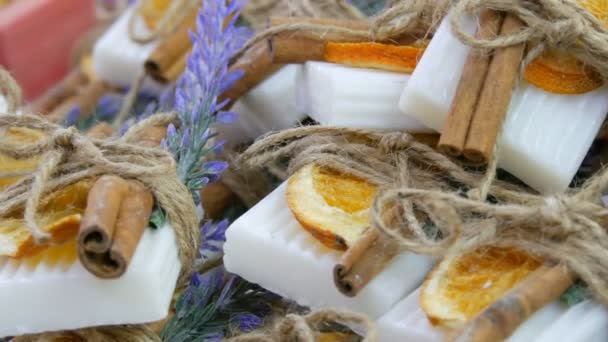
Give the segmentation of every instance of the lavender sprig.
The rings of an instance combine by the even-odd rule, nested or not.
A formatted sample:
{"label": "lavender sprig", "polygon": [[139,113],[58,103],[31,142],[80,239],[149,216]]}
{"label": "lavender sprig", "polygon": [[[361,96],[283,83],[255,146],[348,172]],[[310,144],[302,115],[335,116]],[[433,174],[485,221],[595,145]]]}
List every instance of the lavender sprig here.
{"label": "lavender sprig", "polygon": [[211,129],[212,123],[230,123],[238,116],[234,113],[225,111],[227,101],[218,102],[218,97],[244,74],[240,71],[228,71],[229,60],[243,44],[250,34],[248,29],[234,26],[243,3],[236,0],[214,0],[212,1],[203,1],[197,20],[197,33],[189,33],[193,44],[192,54],[188,57],[186,70],[178,81],[174,99],[181,125],[179,129],[171,124],[168,129],[167,139],[163,142],[163,146],[172,152],[177,162],[177,174],[191,192],[197,204],[200,203],[199,190],[205,185],[218,179],[220,174],[228,167],[227,163],[219,161],[205,162],[204,158],[207,154],[220,152],[223,142],[210,142],[216,135]]}

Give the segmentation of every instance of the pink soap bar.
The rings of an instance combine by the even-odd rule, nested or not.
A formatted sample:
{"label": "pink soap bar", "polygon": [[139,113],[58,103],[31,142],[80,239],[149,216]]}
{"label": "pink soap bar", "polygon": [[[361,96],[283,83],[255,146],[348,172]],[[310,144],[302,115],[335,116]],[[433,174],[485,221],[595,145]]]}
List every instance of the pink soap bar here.
{"label": "pink soap bar", "polygon": [[69,69],[70,55],[75,42],[84,33],[95,24],[94,9],[94,0],[17,0],[5,7],[0,8],[0,63],[10,71],[20,84],[27,99],[33,99],[41,94],[52,85],[62,79]]}

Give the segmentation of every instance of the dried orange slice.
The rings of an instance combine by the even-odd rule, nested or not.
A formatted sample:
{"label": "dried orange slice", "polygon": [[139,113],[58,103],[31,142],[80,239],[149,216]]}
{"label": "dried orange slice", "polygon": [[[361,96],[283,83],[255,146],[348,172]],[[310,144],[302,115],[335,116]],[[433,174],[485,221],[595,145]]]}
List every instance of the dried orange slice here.
{"label": "dried orange slice", "polygon": [[171,4],[171,0],[145,0],[141,8],[141,15],[148,28],[154,29]]}
{"label": "dried orange slice", "polygon": [[325,61],[359,67],[407,73],[411,73],[414,69],[424,52],[426,46],[425,42],[409,45],[394,45],[371,42],[355,43],[344,43],[328,42],[325,48],[324,55]]}
{"label": "dried orange slice", "polygon": [[[19,180],[22,176],[17,174],[21,173],[25,174],[34,170],[38,166],[39,158],[31,158],[18,160],[5,155],[0,154],[0,174],[15,173],[15,176],[0,177],[0,192],[4,189]],[[0,131],[0,141],[13,144],[30,143],[38,140],[45,136],[43,132],[26,128],[7,128],[5,132]]]}
{"label": "dried orange slice", "polygon": [[290,208],[301,225],[323,244],[331,249],[344,250],[355,242],[369,226],[369,210],[377,190],[376,186],[354,176],[341,174],[335,171],[311,164],[301,169],[288,180],[287,201]]}
{"label": "dried orange slice", "polygon": [[526,69],[524,77],[528,82],[542,89],[552,93],[561,94],[582,94],[598,88],[602,86],[604,82],[596,71],[585,65],[580,61],[571,55],[564,52],[561,52],[548,50],[532,61]]}
{"label": "dried orange slice", "polygon": [[[93,184],[93,180],[83,180],[50,194],[45,197],[38,214],[37,220],[42,229],[51,234],[51,244],[57,244],[63,243],[75,237],[78,232],[82,215],[86,207],[87,195]],[[39,246],[34,243],[33,238],[27,229],[24,220],[19,218],[1,218],[0,223],[0,256],[18,258],[30,256],[44,249],[46,246]]]}
{"label": "dried orange slice", "polygon": [[512,248],[487,247],[456,257],[442,260],[427,277],[422,287],[420,300],[422,309],[424,310],[432,324],[446,328],[456,328],[460,327],[506,293],[510,289],[542,264],[542,260],[531,256],[523,251]]}

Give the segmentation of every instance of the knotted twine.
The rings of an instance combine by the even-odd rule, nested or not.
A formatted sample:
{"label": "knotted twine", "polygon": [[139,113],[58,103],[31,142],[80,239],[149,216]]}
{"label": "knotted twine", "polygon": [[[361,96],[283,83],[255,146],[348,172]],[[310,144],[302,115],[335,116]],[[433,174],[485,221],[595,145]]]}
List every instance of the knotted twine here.
{"label": "knotted twine", "polygon": [[[530,50],[522,64],[526,65],[546,48],[564,49],[586,64],[592,66],[603,78],[608,78],[608,27],[607,23],[608,13],[604,13],[602,18],[597,18],[580,4],[585,0],[408,0],[390,1],[388,7],[375,16],[368,19],[370,24],[369,30],[357,30],[332,25],[294,22],[271,27],[260,32],[249,41],[244,46],[235,56],[235,60],[258,42],[265,40],[278,33],[300,31],[305,31],[322,37],[328,33],[338,33],[346,39],[366,39],[372,41],[389,41],[407,33],[423,30],[427,35],[432,33],[451,8],[452,12],[451,18],[452,32],[465,44],[483,52],[497,48],[506,47],[528,42],[536,42],[536,47]],[[509,12],[524,22],[526,26],[517,32],[488,39],[481,39],[469,33],[464,29],[463,20],[485,9],[492,9]]]}
{"label": "knotted twine", "polygon": [[331,309],[317,311],[304,316],[289,314],[279,321],[276,324],[270,333],[255,332],[235,337],[228,340],[230,342],[277,342],[285,341],[314,342],[318,340],[318,335],[323,325],[329,322],[339,323],[351,326],[356,326],[365,331],[364,337],[361,342],[372,342],[377,340],[377,333],[375,325],[368,318],[361,314],[346,312],[342,312]]}
{"label": "knotted twine", "polygon": [[[571,189],[567,193],[547,196],[538,195],[525,188],[486,177],[482,174],[465,170],[455,162],[426,145],[416,142],[411,135],[402,132],[382,133],[341,128],[312,126],[292,129],[270,135],[253,144],[242,156],[244,163],[257,167],[267,165],[281,158],[292,157],[288,170],[291,174],[302,166],[312,163],[359,177],[379,186],[379,191],[371,209],[371,224],[397,241],[407,250],[441,257],[451,253],[459,254],[486,246],[512,246],[540,256],[564,262],[588,284],[594,296],[604,305],[608,305],[608,231],[604,228],[608,223],[608,210],[600,204],[600,194],[608,185],[608,170],[604,169],[591,178],[580,189]],[[431,221],[440,233],[439,239],[427,236],[423,227]],[[477,189],[486,187],[490,201],[481,201]],[[410,214],[412,207],[427,218],[422,222]],[[400,216],[395,220],[393,215],[386,215],[387,211],[396,209]]]}
{"label": "knotted twine", "polygon": [[188,190],[177,177],[174,158],[168,152],[158,148],[143,147],[134,143],[134,138],[149,126],[165,126],[176,120],[176,115],[172,113],[154,115],[132,127],[122,138],[101,140],[87,138],[74,128],[65,128],[49,122],[38,116],[0,114],[0,130],[19,127],[40,130],[45,133],[46,137],[35,142],[16,144],[0,141],[0,153],[16,159],[40,158],[40,163],[36,171],[24,177],[14,184],[0,193],[0,217],[5,217],[23,207],[26,226],[37,244],[48,242],[49,233],[40,228],[36,219],[36,211],[44,195],[84,179],[105,174],[112,174],[125,178],[139,180],[152,192],[158,204],[166,213],[175,231],[183,269],[183,276],[189,275],[190,267],[196,255],[198,238],[198,222],[194,203]]}

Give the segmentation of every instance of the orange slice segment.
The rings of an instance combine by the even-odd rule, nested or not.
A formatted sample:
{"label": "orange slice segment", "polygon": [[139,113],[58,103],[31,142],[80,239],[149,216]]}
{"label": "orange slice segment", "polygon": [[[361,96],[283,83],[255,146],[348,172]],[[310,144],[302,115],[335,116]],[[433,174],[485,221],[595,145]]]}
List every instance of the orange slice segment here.
{"label": "orange slice segment", "polygon": [[445,259],[436,266],[424,282],[421,292],[421,306],[432,324],[446,328],[458,328],[474,317],[489,305],[501,297],[516,284],[540,266],[543,261],[522,251],[512,248],[487,247],[455,258]]}
{"label": "orange slice segment", "polygon": [[154,29],[162,17],[169,7],[171,0],[145,0],[140,12],[143,19],[149,29]]}
{"label": "orange slice segment", "polygon": [[356,67],[368,68],[407,73],[411,73],[424,53],[426,43],[422,43],[410,45],[394,45],[371,42],[357,43],[344,43],[328,42],[325,48],[324,55],[324,61],[348,65]]}
{"label": "orange slice segment", "polygon": [[[38,223],[43,229],[51,234],[51,244],[60,244],[74,238],[78,232],[83,213],[85,209],[88,192],[93,185],[93,180],[83,180],[50,194],[45,198],[38,214]],[[46,248],[35,244],[32,236],[27,229],[23,219],[13,218],[0,218],[0,256],[19,258],[30,256],[37,253]]]}
{"label": "orange slice segment", "polygon": [[[31,172],[38,166],[39,158],[20,159],[20,160],[12,158],[6,155],[0,154],[0,174],[15,174]],[[34,142],[46,136],[43,132],[26,128],[7,128],[5,132],[0,131],[0,140],[6,143],[17,144]],[[1,191],[19,180],[23,176],[19,175],[15,175],[13,176],[0,177],[0,191]]]}
{"label": "orange slice segment", "polygon": [[331,249],[345,250],[357,240],[369,226],[369,209],[377,191],[377,187],[359,178],[348,175],[343,175],[329,169],[319,167],[315,165],[308,165],[300,170],[289,179],[287,190],[287,202],[294,215],[301,225],[323,244]]}
{"label": "orange slice segment", "polygon": [[603,81],[597,72],[572,56],[564,52],[550,51],[545,52],[531,62],[526,69],[524,77],[527,81],[537,87],[552,93],[561,94],[582,94],[597,89],[603,85]]}

